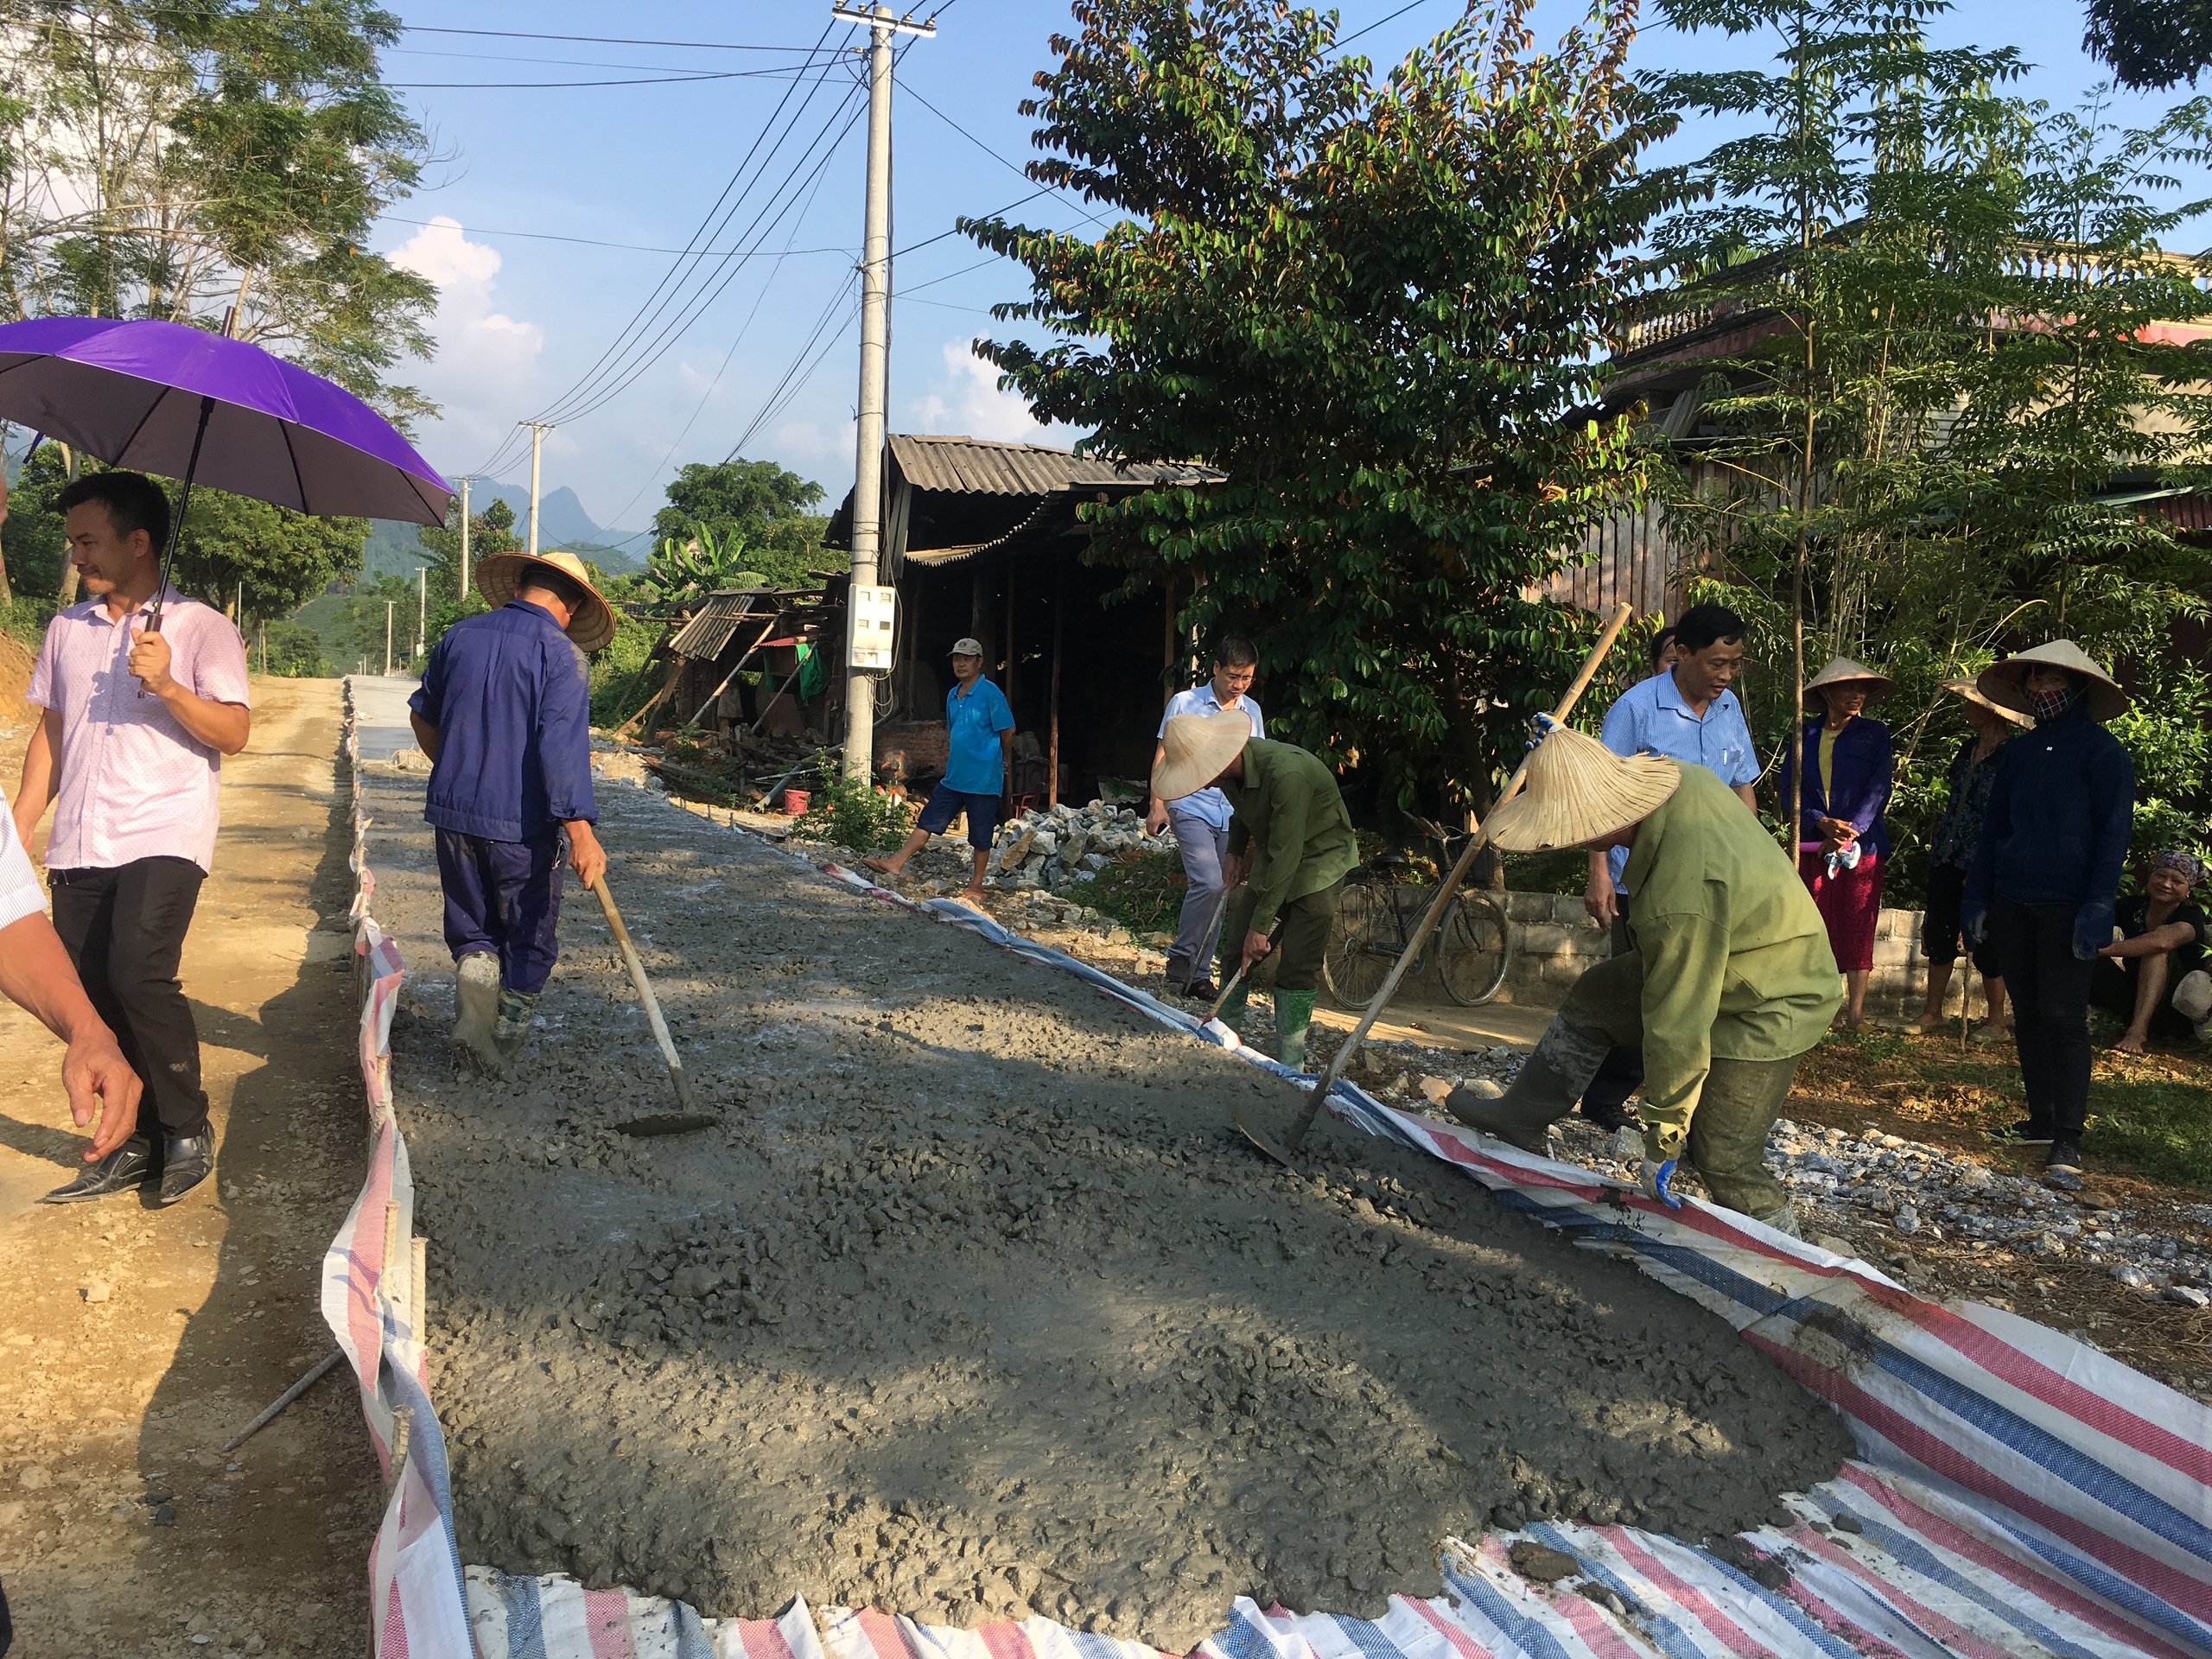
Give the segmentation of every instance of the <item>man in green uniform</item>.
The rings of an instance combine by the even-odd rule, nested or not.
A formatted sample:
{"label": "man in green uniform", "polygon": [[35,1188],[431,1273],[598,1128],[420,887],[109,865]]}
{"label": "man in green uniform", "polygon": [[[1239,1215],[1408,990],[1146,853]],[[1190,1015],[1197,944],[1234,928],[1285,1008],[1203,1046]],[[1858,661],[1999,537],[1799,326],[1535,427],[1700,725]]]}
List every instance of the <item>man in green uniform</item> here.
{"label": "man in green uniform", "polygon": [[1669,1183],[1686,1154],[1717,1203],[1794,1236],[1797,1224],[1783,1189],[1764,1166],[1765,1140],[1785,1101],[1801,1057],[1821,1039],[1840,1003],[1840,982],[1822,919],[1789,861],[1732,791],[1707,769],[1649,755],[1618,757],[1584,734],[1553,726],[1531,756],[1525,792],[1492,813],[1491,842],[1508,852],[1626,848],[1628,885],[1637,896],[1631,951],[1593,966],[1578,982],[1511,1087],[1496,1101],[1454,1090],[1446,1106],[1460,1121],[1533,1152],[1545,1149],[1548,1124],[1573,1110],[1605,1056],[1616,1046],[1641,1046],[1645,1058],[1643,1182],[1649,1194],[1679,1208]]}
{"label": "man in green uniform", "polygon": [[[1302,1069],[1322,960],[1345,874],[1359,862],[1355,834],[1333,773],[1319,758],[1291,745],[1254,738],[1247,718],[1236,713],[1214,716],[1178,715],[1167,720],[1151,784],[1155,798],[1168,803],[1209,786],[1219,786],[1233,809],[1224,879],[1232,889],[1220,936],[1219,969],[1224,977],[1273,954],[1273,995],[1280,1062]],[[1233,1025],[1243,1010],[1250,975],[1221,1008],[1219,1018]],[[1279,921],[1280,939],[1270,942]]]}

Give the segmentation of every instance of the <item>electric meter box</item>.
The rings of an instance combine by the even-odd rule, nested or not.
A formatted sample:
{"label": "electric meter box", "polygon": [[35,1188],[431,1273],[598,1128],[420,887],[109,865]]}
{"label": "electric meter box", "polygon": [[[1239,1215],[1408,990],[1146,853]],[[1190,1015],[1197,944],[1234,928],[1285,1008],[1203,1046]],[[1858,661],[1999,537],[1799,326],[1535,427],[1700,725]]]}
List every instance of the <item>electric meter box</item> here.
{"label": "electric meter box", "polygon": [[888,674],[893,665],[896,591],[894,587],[854,585],[849,589],[848,613],[849,621],[848,667],[854,670]]}

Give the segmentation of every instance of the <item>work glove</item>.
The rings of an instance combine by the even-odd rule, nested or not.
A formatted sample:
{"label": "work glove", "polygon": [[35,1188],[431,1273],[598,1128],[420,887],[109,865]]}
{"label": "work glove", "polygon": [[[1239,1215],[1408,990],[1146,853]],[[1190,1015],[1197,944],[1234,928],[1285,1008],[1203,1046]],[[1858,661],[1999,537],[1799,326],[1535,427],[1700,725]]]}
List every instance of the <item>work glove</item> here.
{"label": "work glove", "polygon": [[1640,1168],[1640,1184],[1646,1195],[1662,1203],[1671,1209],[1681,1208],[1681,1200],[1672,1193],[1670,1184],[1677,1167],[1677,1160],[1674,1159],[1656,1161],[1647,1157],[1642,1161]]}
{"label": "work glove", "polygon": [[1979,946],[1985,942],[1986,932],[1986,906],[1967,901],[1962,904],[1961,914],[1961,928],[1965,943],[1970,946]]}
{"label": "work glove", "polygon": [[2112,901],[2098,900],[2083,905],[2076,913],[2073,936],[2073,953],[2077,960],[2094,961],[2111,942],[2114,924],[2114,905]]}

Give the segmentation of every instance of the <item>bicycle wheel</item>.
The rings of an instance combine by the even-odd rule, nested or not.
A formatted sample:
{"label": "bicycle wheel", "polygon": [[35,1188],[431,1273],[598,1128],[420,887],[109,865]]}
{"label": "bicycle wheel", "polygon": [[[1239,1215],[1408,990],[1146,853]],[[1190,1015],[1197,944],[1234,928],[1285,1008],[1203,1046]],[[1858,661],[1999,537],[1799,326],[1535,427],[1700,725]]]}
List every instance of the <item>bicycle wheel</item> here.
{"label": "bicycle wheel", "polygon": [[1444,925],[1439,956],[1439,976],[1448,995],[1460,1006],[1478,1006],[1494,998],[1503,985],[1510,961],[1510,933],[1503,910],[1491,898],[1461,893],[1455,900],[1452,914]]}
{"label": "bicycle wheel", "polygon": [[1349,884],[1341,895],[1322,966],[1324,982],[1335,1002],[1346,1008],[1364,1008],[1382,985],[1398,951],[1397,932],[1391,908],[1391,889],[1377,883]]}

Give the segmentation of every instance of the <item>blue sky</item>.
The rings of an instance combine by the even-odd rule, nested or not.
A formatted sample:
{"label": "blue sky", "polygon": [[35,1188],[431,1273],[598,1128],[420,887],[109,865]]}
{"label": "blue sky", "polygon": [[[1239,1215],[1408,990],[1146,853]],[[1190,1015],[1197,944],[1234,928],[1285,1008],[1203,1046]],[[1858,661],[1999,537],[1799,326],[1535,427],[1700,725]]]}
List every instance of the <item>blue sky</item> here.
{"label": "blue sky", "polygon": [[[545,441],[544,487],[571,486],[597,523],[633,530],[646,524],[677,467],[730,454],[775,460],[842,495],[851,480],[858,324],[847,296],[860,238],[865,121],[849,73],[832,68],[765,182],[792,179],[758,246],[703,305],[676,304],[652,323],[650,363],[620,355],[625,327],[664,278],[785,95],[787,116],[813,85],[788,73],[830,23],[830,0],[760,0],[746,6],[676,0],[452,0],[393,6],[410,29],[384,63],[431,134],[436,155],[420,192],[393,206],[375,245],[439,283],[438,357],[409,373],[443,409],[419,435],[427,455],[451,477],[499,460],[499,476],[526,483],[527,452],[507,442],[515,423],[551,408],[601,368],[594,409],[567,418]],[[1020,270],[948,232],[956,215],[997,209],[1033,191],[1018,169],[1033,152],[1018,105],[1067,14],[1055,0],[950,0],[935,40],[916,42],[901,60],[894,123],[896,276],[889,416],[893,429],[1052,442],[968,349],[995,302],[1025,296]],[[2063,105],[2103,77],[2080,49],[2081,8],[2074,0],[1968,0],[1934,26],[1939,42],[2017,46],[2038,67],[2022,90]],[[1425,0],[1394,18],[1405,0],[1345,0],[1342,34],[1376,24],[1354,47],[1386,64],[1443,26],[1458,0]],[[1748,66],[1764,54],[1751,44],[1649,29],[1637,42],[1638,67]],[[1067,196],[1046,195],[1014,215],[1033,225],[1082,230],[1091,208]],[[655,47],[471,35],[466,29],[641,37],[700,44]],[[1701,153],[1719,133],[1688,130],[1673,144],[1682,157]],[[1555,34],[1580,11],[1548,0],[1541,15]],[[2122,118],[2145,116],[2171,99],[2124,99]],[[626,80],[645,85],[521,88],[514,83]],[[827,42],[858,45],[862,31],[839,22]],[[794,48],[783,54],[711,49],[721,42]],[[741,206],[731,232],[751,221],[759,195]]]}

